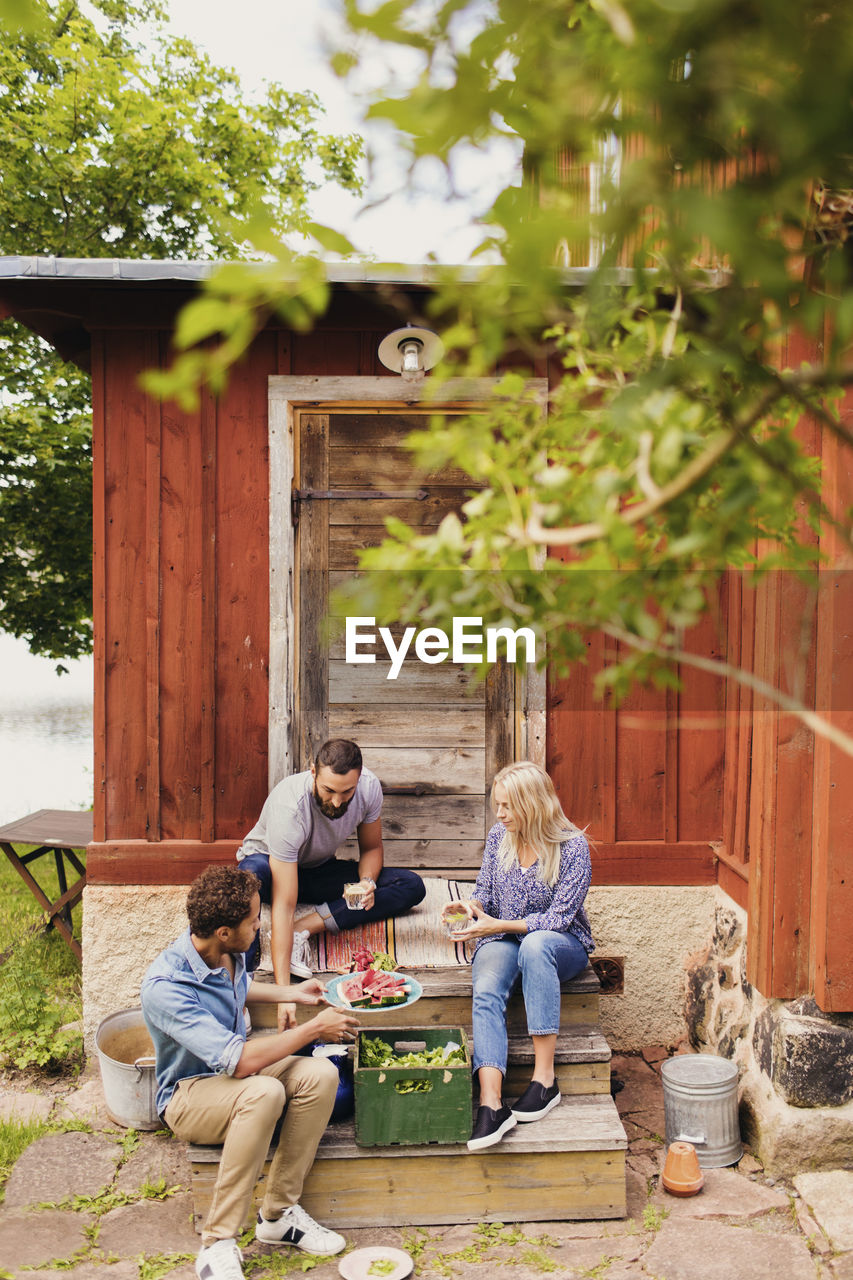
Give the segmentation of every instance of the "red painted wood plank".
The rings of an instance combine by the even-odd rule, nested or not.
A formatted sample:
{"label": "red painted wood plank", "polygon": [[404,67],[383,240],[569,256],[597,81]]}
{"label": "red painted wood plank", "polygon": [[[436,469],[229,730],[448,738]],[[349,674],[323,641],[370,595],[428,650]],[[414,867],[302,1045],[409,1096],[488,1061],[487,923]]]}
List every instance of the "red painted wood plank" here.
{"label": "red painted wood plank", "polygon": [[142,841],[94,842],[87,847],[87,883],[101,885],[126,885],[188,884],[209,865],[233,862],[240,841],[230,840],[205,843],[191,840],[181,841],[170,840],[157,843]]}
{"label": "red painted wood plank", "polygon": [[[161,668],[160,661],[160,639],[161,451],[162,407],[159,400],[146,395],[144,399],[145,434],[145,642],[146,700],[146,768],[147,835],[150,840],[160,840],[161,830],[160,707]],[[145,367],[156,368],[160,360],[159,345],[156,332],[147,332],[140,344],[145,354]]]}
{"label": "red painted wood plank", "polygon": [[215,756],[216,839],[240,839],[256,821],[267,792],[269,619],[269,514],[267,377],[277,368],[276,336],[265,333],[254,343],[250,358],[232,369],[227,389],[219,400],[216,448],[216,567],[217,595]]}
{"label": "red painted wood plank", "polygon": [[593,884],[670,885],[713,885],[717,878],[717,864],[710,842],[681,842],[674,844],[653,841],[645,842],[597,842],[594,830],[590,830],[593,874]]}
{"label": "red painted wood plank", "polygon": [[588,663],[575,663],[565,677],[549,677],[547,699],[546,753],[547,766],[566,814],[580,826],[593,825],[603,838],[614,824],[615,803],[611,770],[605,764],[605,759],[612,746],[612,710],[594,698],[593,678],[602,661],[603,641],[599,638],[588,642]]}
{"label": "red painted wood plank", "polygon": [[[723,834],[723,783],[725,764],[725,706],[726,692],[724,679],[684,664],[681,669],[682,683],[678,701],[677,742],[677,787],[678,837],[682,840],[720,840]],[[683,638],[686,651],[726,660],[725,584],[721,584],[720,593],[712,602],[710,612]]]}
{"label": "red painted wood plank", "polygon": [[93,715],[94,794],[93,813],[94,836],[103,841],[106,836],[105,794],[106,782],[106,719],[105,696],[106,674],[106,569],[107,551],[105,410],[106,404],[105,385],[106,381],[104,339],[103,333],[94,333],[92,339],[93,438],[93,626],[94,682]]}
{"label": "red painted wood plank", "polygon": [[199,838],[201,809],[201,746],[203,690],[202,635],[203,496],[202,435],[200,411],[185,413],[171,402],[163,407],[160,487],[161,553],[157,561],[160,584],[160,688],[161,818],[163,839]]}
{"label": "red painted wood plank", "polygon": [[661,841],[664,837],[664,791],[666,775],[667,723],[665,694],[650,687],[636,686],[615,711],[616,745],[615,787],[616,801],[615,834],[617,841]]}
{"label": "red painted wood plank", "polygon": [[201,688],[200,799],[200,838],[204,843],[215,840],[216,793],[215,788],[215,762],[216,740],[215,725],[216,673],[216,610],[217,594],[216,571],[216,452],[217,402],[211,394],[203,393],[200,407],[201,427],[202,498],[201,529]]}
{"label": "red painted wood plank", "polygon": [[[190,840],[155,843],[140,841],[95,842],[87,848],[87,878],[89,884],[166,884],[189,883],[206,865],[232,861],[240,841],[220,840],[207,844]],[[672,885],[709,885],[715,883],[715,861],[711,846],[703,843],[687,843],[671,846],[655,842],[632,842],[623,844],[595,844],[592,850],[593,884]]]}
{"label": "red painted wood plank", "polygon": [[359,329],[341,330],[315,329],[305,333],[294,334],[292,340],[293,373],[307,373],[320,376],[336,376],[351,375],[359,367],[361,340]]}
{"label": "red painted wood plank", "polygon": [[137,378],[150,361],[138,334],[116,332],[106,335],[104,350],[105,372],[103,401],[105,425],[104,472],[104,515],[107,531],[104,565],[106,604],[102,632],[104,648],[105,835],[109,838],[146,837],[148,821],[146,717],[147,704],[146,663],[146,409],[137,387]]}
{"label": "red painted wood plank", "polygon": [[[850,758],[819,736],[815,745],[815,784],[813,866],[812,970],[816,1000],[822,1009],[835,1013],[853,1011],[853,876],[850,872],[850,850],[853,839],[853,765]],[[822,572],[818,615],[816,697],[817,709],[842,730],[853,734],[853,556],[834,530],[828,527],[821,547],[833,569]],[[824,498],[831,511],[841,514],[853,504],[853,452],[826,432],[824,440]],[[853,430],[853,395],[848,389],[842,402],[842,421],[848,431]]]}

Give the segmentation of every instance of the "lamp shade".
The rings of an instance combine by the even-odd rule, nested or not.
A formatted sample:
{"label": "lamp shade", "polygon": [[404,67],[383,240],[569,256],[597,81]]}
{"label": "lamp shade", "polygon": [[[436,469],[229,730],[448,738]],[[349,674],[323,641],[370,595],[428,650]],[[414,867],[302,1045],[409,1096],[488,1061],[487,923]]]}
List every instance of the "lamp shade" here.
{"label": "lamp shade", "polygon": [[438,336],[433,331],[410,325],[390,332],[381,342],[378,349],[379,359],[385,367],[396,373],[405,371],[429,370],[437,364],[444,352],[444,345]]}

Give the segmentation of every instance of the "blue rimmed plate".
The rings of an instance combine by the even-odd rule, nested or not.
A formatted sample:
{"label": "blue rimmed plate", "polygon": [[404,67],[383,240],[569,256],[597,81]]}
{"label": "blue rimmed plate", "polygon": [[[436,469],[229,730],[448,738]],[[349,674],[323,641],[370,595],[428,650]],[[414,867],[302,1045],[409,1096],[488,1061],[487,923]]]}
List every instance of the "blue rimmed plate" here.
{"label": "blue rimmed plate", "polygon": [[423,989],[421,983],[413,977],[395,971],[395,976],[402,978],[410,989],[405,1001],[382,1006],[352,1006],[345,1001],[340,994],[341,985],[351,980],[356,974],[339,975],[327,981],[326,995],[330,1003],[336,1008],[349,1010],[357,1015],[364,1013],[372,1013],[383,1014],[395,1009],[403,1009],[415,1003],[423,995]]}

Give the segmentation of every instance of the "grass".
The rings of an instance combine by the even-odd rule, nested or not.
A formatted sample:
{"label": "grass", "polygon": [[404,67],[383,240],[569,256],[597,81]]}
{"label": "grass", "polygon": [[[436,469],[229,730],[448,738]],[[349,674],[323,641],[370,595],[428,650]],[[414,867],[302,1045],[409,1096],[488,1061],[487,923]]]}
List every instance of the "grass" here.
{"label": "grass", "polygon": [[50,1131],[49,1126],[41,1120],[25,1121],[9,1120],[0,1122],[0,1204],[3,1200],[5,1185],[18,1158],[27,1147]]}
{"label": "grass", "polygon": [[[61,1027],[82,1018],[81,978],[80,965],[56,929],[44,930],[44,913],[19,875],[4,856],[0,861],[0,936],[6,958],[0,966],[0,1065],[29,1069],[62,1070],[79,1063],[83,1038],[77,1033],[61,1033]],[[29,867],[50,899],[60,896],[54,860],[47,855]],[[75,936],[79,937],[83,906],[75,906],[72,917]]]}

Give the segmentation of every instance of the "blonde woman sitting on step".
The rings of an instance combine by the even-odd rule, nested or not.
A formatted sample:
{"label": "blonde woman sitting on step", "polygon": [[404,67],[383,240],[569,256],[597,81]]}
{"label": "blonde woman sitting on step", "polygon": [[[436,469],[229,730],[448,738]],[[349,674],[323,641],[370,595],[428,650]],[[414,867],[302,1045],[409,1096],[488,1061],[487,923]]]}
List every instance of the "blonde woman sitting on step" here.
{"label": "blonde woman sitting on step", "polygon": [[[494,779],[490,800],[498,821],[488,833],[481,867],[471,900],[450,903],[443,909],[443,916],[465,912],[468,925],[451,936],[459,940],[477,940],[472,968],[474,1068],[478,1078],[480,1101],[469,1150],[479,1150],[494,1145],[519,1122],[538,1121],[561,1101],[553,1064],[559,1027],[561,984],[585,969],[594,944],[584,904],[591,877],[589,845],[582,831],[565,817],[549,774],[532,762],[517,762],[502,769]],[[503,1103],[502,1092],[507,1060],[506,1010],[508,999],[520,979],[529,1031],[534,1047],[534,1067],[530,1085],[511,1107]]]}

